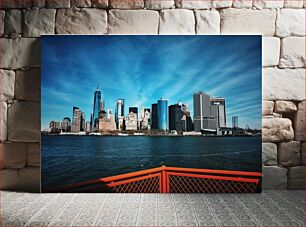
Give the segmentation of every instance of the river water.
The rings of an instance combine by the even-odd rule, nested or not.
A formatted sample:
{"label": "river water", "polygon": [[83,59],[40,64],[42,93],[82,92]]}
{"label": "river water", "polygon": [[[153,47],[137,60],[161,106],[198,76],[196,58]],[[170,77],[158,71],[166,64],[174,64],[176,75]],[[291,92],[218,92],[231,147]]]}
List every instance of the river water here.
{"label": "river water", "polygon": [[122,137],[112,136],[54,136],[42,135],[41,155],[42,165],[41,169],[42,173],[42,190],[52,187],[93,179],[125,173],[157,167],[164,165],[174,167],[181,167],[230,170],[251,171],[261,172],[261,137],[159,137],[137,136]]}

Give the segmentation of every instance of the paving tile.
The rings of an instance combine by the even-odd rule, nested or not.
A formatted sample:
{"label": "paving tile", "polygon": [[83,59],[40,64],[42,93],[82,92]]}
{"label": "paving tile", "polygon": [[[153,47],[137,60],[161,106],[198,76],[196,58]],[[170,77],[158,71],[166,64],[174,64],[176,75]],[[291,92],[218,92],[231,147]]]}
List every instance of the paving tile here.
{"label": "paving tile", "polygon": [[195,226],[300,226],[304,226],[304,191],[265,191],[261,194],[88,194],[36,194],[9,192],[1,192],[1,203],[3,222],[5,226],[96,226]]}

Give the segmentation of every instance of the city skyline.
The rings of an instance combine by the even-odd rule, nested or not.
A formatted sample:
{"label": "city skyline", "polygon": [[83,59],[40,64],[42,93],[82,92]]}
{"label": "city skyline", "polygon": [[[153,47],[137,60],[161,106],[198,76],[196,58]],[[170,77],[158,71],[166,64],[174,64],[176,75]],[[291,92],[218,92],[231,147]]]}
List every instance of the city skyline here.
{"label": "city skyline", "polygon": [[[168,98],[169,105],[176,103],[180,100],[184,103],[188,102],[193,119],[193,108],[192,93],[202,90],[215,96],[227,98],[227,119],[235,115],[239,116],[239,125],[243,127],[247,124],[252,128],[261,128],[261,59],[260,36],[227,36],[222,37],[190,36],[166,36],[162,37],[148,36],[124,36],[120,37],[112,36],[108,38],[101,36],[64,36],[56,37],[44,36],[42,44],[43,73],[42,82],[42,129],[47,128],[51,120],[61,120],[66,116],[71,117],[71,106],[76,106],[85,112],[86,121],[90,121],[90,115],[93,111],[94,92],[97,84],[100,88],[105,105],[105,109],[111,109],[115,111],[116,99],[121,98],[125,99],[125,107],[124,111],[126,116],[129,107],[135,106],[148,108],[160,98]],[[212,49],[217,48],[229,50],[221,53]]]}

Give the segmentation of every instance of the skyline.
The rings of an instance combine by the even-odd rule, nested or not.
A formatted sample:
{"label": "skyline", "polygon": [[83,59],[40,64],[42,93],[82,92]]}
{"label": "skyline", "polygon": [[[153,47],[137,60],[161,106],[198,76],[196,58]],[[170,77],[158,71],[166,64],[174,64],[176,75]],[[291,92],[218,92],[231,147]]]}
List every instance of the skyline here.
{"label": "skyline", "polygon": [[189,102],[192,117],[193,119],[192,97],[193,93],[201,90],[213,96],[225,97],[227,101],[227,119],[231,119],[233,115],[239,116],[239,126],[243,128],[247,124],[252,128],[261,128],[261,36],[256,36],[54,36],[42,36],[42,129],[46,128],[51,120],[62,120],[64,116],[72,117],[72,106],[77,106],[86,114],[86,121],[90,120],[94,98],[93,94],[98,83],[105,103],[105,108],[114,110],[117,98],[125,98],[125,113],[130,107],[135,106],[148,108],[160,98],[167,98],[170,104],[176,103],[180,100],[184,103]]}

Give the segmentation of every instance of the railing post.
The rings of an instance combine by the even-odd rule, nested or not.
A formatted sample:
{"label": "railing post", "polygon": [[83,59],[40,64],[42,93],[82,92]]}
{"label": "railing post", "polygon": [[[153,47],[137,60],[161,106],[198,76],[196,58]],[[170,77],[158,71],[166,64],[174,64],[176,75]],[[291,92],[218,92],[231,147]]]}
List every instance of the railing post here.
{"label": "railing post", "polygon": [[161,174],[162,182],[162,193],[167,193],[167,181],[166,177],[167,179],[166,173],[166,169],[165,165],[162,165],[162,176]]}

